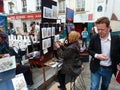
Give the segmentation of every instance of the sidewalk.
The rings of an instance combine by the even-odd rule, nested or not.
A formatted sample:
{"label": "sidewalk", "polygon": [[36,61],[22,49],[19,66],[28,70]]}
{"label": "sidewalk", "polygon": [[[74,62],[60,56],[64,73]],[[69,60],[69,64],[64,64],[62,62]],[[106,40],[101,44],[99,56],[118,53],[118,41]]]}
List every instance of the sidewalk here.
{"label": "sidewalk", "polygon": [[[86,90],[90,90],[90,76],[89,63],[87,62],[88,63],[84,63],[84,66],[83,75],[84,73],[83,77],[85,82],[86,88]],[[114,75],[113,75],[109,89],[110,90],[120,90],[120,84],[118,84],[115,80],[115,79]],[[60,84],[56,81],[54,81],[49,85],[47,90],[60,90],[57,86]],[[68,90],[70,90],[70,83],[69,83],[66,85],[67,89]],[[75,89],[78,90],[82,90],[80,87],[79,89]],[[77,83],[77,82],[76,81],[76,83]]]}

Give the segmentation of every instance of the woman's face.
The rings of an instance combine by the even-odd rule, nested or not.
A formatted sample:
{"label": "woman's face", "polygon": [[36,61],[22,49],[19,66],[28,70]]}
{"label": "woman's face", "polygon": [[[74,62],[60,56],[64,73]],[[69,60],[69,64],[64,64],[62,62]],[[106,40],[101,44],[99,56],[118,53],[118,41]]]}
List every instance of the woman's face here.
{"label": "woman's face", "polygon": [[99,36],[102,38],[106,38],[108,36],[109,32],[109,27],[107,27],[105,23],[101,24],[97,24],[96,26],[98,31]]}

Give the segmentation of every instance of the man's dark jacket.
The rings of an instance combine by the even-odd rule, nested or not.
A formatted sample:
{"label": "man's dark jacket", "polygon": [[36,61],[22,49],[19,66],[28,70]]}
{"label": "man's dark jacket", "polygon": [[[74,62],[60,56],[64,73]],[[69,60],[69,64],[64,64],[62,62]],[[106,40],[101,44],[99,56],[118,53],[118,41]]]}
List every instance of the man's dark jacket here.
{"label": "man's dark jacket", "polygon": [[[91,38],[88,50],[89,53],[92,57],[90,63],[90,69],[92,73],[93,71],[93,73],[97,71],[100,66],[100,60],[99,60],[95,58],[94,57],[94,56],[96,53],[101,54],[101,42],[100,38],[98,34],[95,35]],[[120,63],[120,37],[117,35],[112,35],[111,33],[111,40],[110,55],[112,63],[112,69],[114,74],[116,75],[117,68],[117,64]]]}

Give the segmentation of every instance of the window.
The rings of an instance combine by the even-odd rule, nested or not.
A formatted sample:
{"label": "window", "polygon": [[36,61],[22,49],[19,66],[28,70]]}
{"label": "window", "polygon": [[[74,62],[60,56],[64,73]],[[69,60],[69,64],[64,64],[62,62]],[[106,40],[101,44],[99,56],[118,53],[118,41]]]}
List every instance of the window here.
{"label": "window", "polygon": [[59,13],[65,13],[65,0],[59,0]]}
{"label": "window", "polygon": [[41,0],[36,0],[36,11],[40,11],[41,9]]}
{"label": "window", "polygon": [[22,12],[27,12],[27,5],[26,0],[22,0]]}
{"label": "window", "polygon": [[85,0],[76,0],[76,11],[85,11]]}
{"label": "window", "polygon": [[26,22],[23,22],[23,28],[24,32],[27,32],[27,26]]}
{"label": "window", "polygon": [[14,3],[10,2],[8,2],[9,6],[9,13],[12,14],[13,12],[13,7]]}

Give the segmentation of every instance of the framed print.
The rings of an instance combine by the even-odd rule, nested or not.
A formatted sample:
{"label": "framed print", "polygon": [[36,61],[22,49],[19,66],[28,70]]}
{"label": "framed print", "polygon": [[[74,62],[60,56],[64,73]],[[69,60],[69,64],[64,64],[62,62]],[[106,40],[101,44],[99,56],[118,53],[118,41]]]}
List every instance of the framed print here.
{"label": "framed print", "polygon": [[48,46],[47,41],[47,39],[43,39],[45,40],[42,40],[42,50],[47,49],[47,44]]}
{"label": "framed print", "polygon": [[55,27],[52,27],[52,36],[55,36]]}
{"label": "framed print", "polygon": [[48,38],[47,41],[47,46],[48,48],[51,47],[51,38]]}
{"label": "framed print", "polygon": [[46,38],[47,36],[47,32],[46,34],[47,31],[45,27],[41,29],[42,33],[42,38]]}
{"label": "framed print", "polygon": [[51,27],[48,27],[47,30],[47,37],[51,37],[52,36],[52,32]]}
{"label": "framed print", "polygon": [[52,5],[53,15],[53,19],[57,19],[57,6]]}
{"label": "framed print", "polygon": [[43,18],[49,18],[49,19],[53,17],[53,10],[47,7],[43,7]]}
{"label": "framed print", "polygon": [[57,34],[56,36],[55,34],[54,42],[59,41],[59,34]]}

